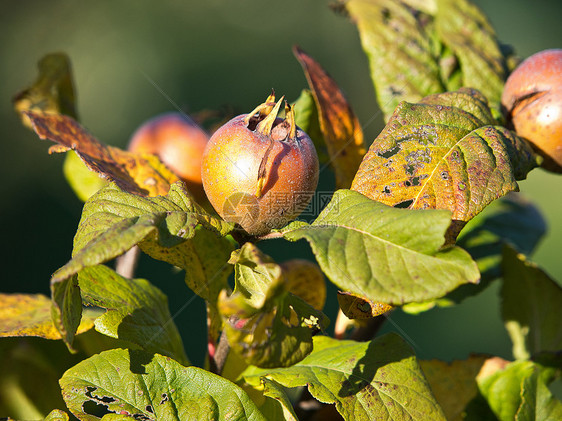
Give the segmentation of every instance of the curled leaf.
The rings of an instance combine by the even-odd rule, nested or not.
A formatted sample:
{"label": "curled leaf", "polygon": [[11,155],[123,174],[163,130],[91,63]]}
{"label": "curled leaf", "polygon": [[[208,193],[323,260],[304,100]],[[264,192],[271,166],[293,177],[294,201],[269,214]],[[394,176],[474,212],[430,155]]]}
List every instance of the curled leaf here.
{"label": "curled leaf", "polygon": [[51,152],[61,152],[73,149],[91,170],[114,182],[124,191],[144,196],[154,196],[166,194],[171,184],[178,181],[177,177],[160,162],[156,156],[147,154],[141,155],[125,151],[102,143],[89,133],[76,121],[71,117],[59,114],[50,114],[27,111],[23,113],[30,119],[34,130],[41,139],[48,139],[57,143],[58,147]]}
{"label": "curled leaf", "polygon": [[340,307],[345,316],[350,319],[369,319],[386,313],[393,309],[393,306],[380,302],[375,302],[365,297],[352,293],[339,291],[337,296]]}
{"label": "curled leaf", "polygon": [[315,60],[299,48],[295,46],[294,53],[302,66],[315,99],[321,131],[326,144],[331,164],[334,169],[336,178],[336,187],[341,188],[349,188],[366,149],[364,143],[362,129],[357,118],[342,92],[336,83]]}

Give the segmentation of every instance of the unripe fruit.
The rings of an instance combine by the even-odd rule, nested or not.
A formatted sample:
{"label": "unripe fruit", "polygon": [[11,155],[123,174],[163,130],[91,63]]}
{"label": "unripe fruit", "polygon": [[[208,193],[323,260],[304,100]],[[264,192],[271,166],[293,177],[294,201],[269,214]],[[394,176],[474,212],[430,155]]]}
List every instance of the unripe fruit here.
{"label": "unripe fruit", "polygon": [[522,62],[507,79],[502,96],[502,104],[507,115],[508,122],[510,121],[518,135],[529,140],[535,148],[544,158],[543,168],[556,172],[562,172],[562,49],[543,50],[531,56]]}
{"label": "unripe fruit", "polygon": [[318,158],[313,144],[308,135],[295,125],[293,109],[287,105],[285,119],[277,118],[282,99],[276,103],[273,93],[268,99],[251,113],[238,116],[226,123],[213,134],[204,152],[202,168],[202,178],[204,189],[211,204],[223,219],[230,222],[236,222],[251,235],[262,235],[268,233],[271,229],[280,228],[296,217],[306,208],[316,188],[318,180]]}
{"label": "unripe fruit", "polygon": [[144,123],[133,133],[128,148],[131,152],[156,154],[164,164],[186,183],[188,190],[198,196],[202,195],[201,167],[202,157],[209,138],[208,134],[199,126],[187,116],[177,111],[156,116]]}

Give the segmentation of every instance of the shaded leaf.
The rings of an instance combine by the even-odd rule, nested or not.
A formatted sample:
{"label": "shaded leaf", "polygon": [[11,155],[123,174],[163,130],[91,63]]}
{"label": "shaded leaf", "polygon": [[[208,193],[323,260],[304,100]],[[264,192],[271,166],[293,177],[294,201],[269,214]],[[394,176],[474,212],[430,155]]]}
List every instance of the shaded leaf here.
{"label": "shaded leaf", "polygon": [[[474,4],[466,0],[438,0],[438,5],[435,17],[435,30],[441,42],[448,47],[456,59],[461,77],[460,85],[477,89],[485,94],[496,114],[500,115],[500,101],[504,83],[507,76],[507,63],[498,41],[494,30],[484,15]],[[457,87],[451,87],[447,81],[446,86],[448,91]]]}
{"label": "shaded leaf", "polygon": [[105,413],[112,413],[131,416],[137,419],[195,420],[210,419],[266,420],[241,388],[221,377],[196,367],[185,367],[167,357],[122,349],[116,349],[103,352],[79,363],[67,371],[60,380],[64,400],[72,413],[82,420],[96,420],[100,418],[86,412],[87,408],[98,407]]}
{"label": "shaded leaf", "polygon": [[340,308],[347,318],[352,319],[369,319],[386,313],[393,309],[393,306],[380,302],[375,302],[365,297],[352,293],[339,291],[337,297]]}
{"label": "shaded leaf", "polygon": [[[47,339],[61,339],[61,335],[53,324],[51,313],[51,307],[52,303],[49,298],[41,294],[0,294],[0,302],[2,302],[0,309],[0,337],[29,336],[35,336]],[[100,312],[93,309],[85,309],[83,313],[81,322],[77,329],[76,335],[91,329],[94,325],[94,319],[100,315]]]}
{"label": "shaded leaf", "polygon": [[506,196],[493,202],[471,220],[461,232],[457,240],[457,244],[468,252],[476,262],[481,273],[481,280],[479,284],[469,284],[461,285],[441,299],[422,303],[412,303],[402,307],[404,311],[415,314],[421,311],[427,311],[435,306],[446,307],[459,303],[467,298],[478,294],[490,285],[493,280],[501,276],[502,251],[505,244],[510,244],[526,255],[531,255],[546,232],[546,222],[539,210],[534,204],[524,199],[517,193],[510,193]]}
{"label": "shaded leaf", "polygon": [[387,120],[401,101],[415,102],[426,95],[442,92],[446,90],[441,78],[440,69],[432,43],[433,24],[431,16],[426,12],[416,11],[405,2],[392,0],[348,0],[345,6],[353,22],[357,25],[363,49],[367,55],[379,105]]}
{"label": "shaded leaf", "polygon": [[474,355],[465,360],[458,360],[448,363],[443,361],[435,360],[420,361],[420,365],[437,401],[441,406],[445,414],[447,420],[451,421],[464,419],[463,414],[468,403],[479,394],[476,378],[482,366],[488,357],[479,355]]}
{"label": "shaded leaf", "polygon": [[327,291],[325,279],[321,269],[313,262],[303,259],[291,259],[280,264],[285,281],[287,291],[299,297],[317,310],[321,311],[324,307],[326,299]]}
{"label": "shaded leaf", "polygon": [[292,241],[304,238],[310,242],[313,251],[324,273],[341,289],[373,300],[395,305],[438,298],[464,282],[478,282],[479,274],[476,265],[465,251],[457,247],[442,248],[445,234],[450,224],[450,212],[441,210],[413,210],[393,208],[369,199],[359,193],[348,190],[338,190],[331,201],[311,225],[295,224],[285,228],[284,237]]}
{"label": "shaded leaf", "polygon": [[53,281],[53,278],[50,285],[52,305],[51,308],[51,315],[53,324],[59,332],[62,339],[70,350],[73,351],[72,345],[82,317],[82,303],[76,275],[72,275],[59,281]]}
{"label": "shaded leaf", "polygon": [[307,89],[303,89],[299,97],[293,104],[294,107],[295,119],[297,126],[307,133],[313,142],[318,155],[320,164],[324,164],[328,162],[330,158],[327,151],[327,146],[321,131],[320,127],[318,111],[314,97],[311,91]]}
{"label": "shaded leaf", "polygon": [[[205,299],[214,303],[219,292],[225,286],[230,269],[226,262],[233,248],[233,241],[219,235],[227,235],[233,226],[208,214],[201,207],[191,200],[182,183],[175,183],[167,195],[147,198],[121,191],[116,185],[111,184],[97,192],[85,203],[81,220],[74,241],[73,258],[53,275],[51,283],[53,289],[72,292],[69,282],[83,268],[106,262],[120,255],[138,244],[142,250],[154,258],[176,265],[186,271],[186,283],[192,290]],[[73,298],[72,303],[67,299],[64,317],[69,318],[72,313],[81,309],[78,287],[73,295],[58,293],[57,297],[59,301],[68,296]],[[70,320],[64,324],[66,331],[72,332]],[[64,308],[61,301],[59,308]]]}
{"label": "shaded leaf", "polygon": [[322,336],[314,337],[314,351],[302,361],[291,367],[264,370],[251,367],[244,374],[245,381],[254,384],[264,377],[275,381],[286,387],[307,386],[313,397],[324,403],[335,403],[337,410],[347,420],[372,420],[384,414],[390,419],[434,420],[445,419],[441,409],[435,400],[411,349],[400,337],[394,334],[388,334],[368,342],[341,341]]}
{"label": "shaded leaf", "polygon": [[510,364],[503,369],[489,376],[477,379],[480,391],[487,401],[491,409],[500,421],[506,420],[558,420],[562,415],[562,402],[553,397],[547,386],[556,373],[551,369],[543,367],[530,361],[517,361]]}
{"label": "shaded leaf", "polygon": [[337,188],[349,188],[356,172],[366,151],[362,129],[358,120],[342,92],[336,83],[315,60],[299,48],[295,46],[294,54],[302,66],[315,99],[321,131],[326,144],[331,164],[335,172]]}
{"label": "shaded leaf", "polygon": [[84,129],[80,124],[70,117],[58,114],[46,114],[27,111],[23,113],[31,120],[34,130],[41,139],[48,139],[59,144],[50,152],[65,152],[72,148],[91,170],[114,182],[124,191],[145,196],[153,196],[167,194],[171,184],[179,179],[160,162],[156,156],[148,154],[137,154],[106,145],[102,143]]}
{"label": "shaded leaf", "polygon": [[312,335],[326,327],[328,322],[326,316],[315,309],[298,297],[288,293],[286,289],[286,281],[279,266],[268,256],[264,254],[251,243],[245,243],[243,247],[233,253],[230,262],[235,265],[235,288],[231,296],[226,296],[225,290],[219,298],[219,310],[225,321],[224,328],[231,348],[243,357],[247,363],[262,367],[270,367],[289,366],[301,360],[312,351]]}
{"label": "shaded leaf", "polygon": [[75,99],[74,84],[72,76],[71,65],[69,57],[63,53],[51,53],[43,57],[38,63],[39,75],[35,82],[28,88],[16,95],[13,99],[13,104],[16,111],[20,116],[23,122],[27,127],[32,128],[32,124],[29,118],[25,115],[24,111],[29,111],[58,114],[64,114],[77,119],[77,113],[75,105]]}
{"label": "shaded leaf", "polygon": [[72,189],[79,199],[85,202],[90,197],[96,192],[107,184],[108,182],[101,177],[96,173],[90,170],[74,151],[68,151],[66,154],[63,166],[63,172],[66,179]]}
{"label": "shaded leaf", "polygon": [[459,91],[446,93],[424,99],[419,104],[401,103],[384,129],[370,147],[352,184],[352,189],[387,205],[417,209],[448,209],[452,211],[452,219],[461,226],[481,211],[494,200],[519,188],[516,181],[525,177],[527,172],[536,166],[535,156],[527,143],[503,127],[491,125],[491,118],[484,105],[486,100],[476,91],[463,88]]}
{"label": "shaded leaf", "polygon": [[507,245],[504,249],[502,266],[504,275],[501,293],[502,301],[502,314],[505,325],[513,344],[513,356],[518,359],[526,359],[543,351],[558,351],[562,349],[562,288],[542,270],[532,263],[526,260],[524,255],[518,253],[512,248]]}
{"label": "shaded leaf", "polygon": [[268,421],[298,421],[292,405],[282,386],[275,381],[262,377],[260,384],[253,385],[243,384],[244,389],[249,395],[257,406],[261,413],[265,416]]}
{"label": "shaded leaf", "polygon": [[180,335],[169,311],[167,296],[145,279],[125,279],[110,268],[102,265],[98,265],[82,269],[78,276],[82,299],[87,304],[105,308],[107,311],[95,320],[96,331],[108,336],[132,342],[149,352],[155,352],[171,357],[185,365],[189,364]]}

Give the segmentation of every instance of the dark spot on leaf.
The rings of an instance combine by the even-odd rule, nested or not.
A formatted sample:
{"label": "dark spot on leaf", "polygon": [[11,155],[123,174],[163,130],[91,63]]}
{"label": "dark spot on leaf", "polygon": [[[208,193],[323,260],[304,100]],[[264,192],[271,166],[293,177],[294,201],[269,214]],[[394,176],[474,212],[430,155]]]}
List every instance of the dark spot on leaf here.
{"label": "dark spot on leaf", "polygon": [[404,165],[404,169],[407,175],[413,175],[415,171],[416,167],[413,165]]}
{"label": "dark spot on leaf", "polygon": [[398,203],[393,206],[396,208],[408,208],[413,203],[413,199],[409,199]]}
{"label": "dark spot on leaf", "polygon": [[147,412],[154,413],[154,411],[151,405],[147,405],[145,409],[146,409]]}
{"label": "dark spot on leaf", "polygon": [[381,11],[382,19],[384,24],[388,24],[391,18],[391,14],[389,10],[390,9],[384,8]]}
{"label": "dark spot on leaf", "polygon": [[162,396],[162,400],[161,398],[160,405],[161,405],[168,401],[169,399],[167,393],[163,393]]}
{"label": "dark spot on leaf", "polygon": [[390,186],[385,186],[383,192],[386,194],[390,194],[391,192],[391,191],[389,187]]}

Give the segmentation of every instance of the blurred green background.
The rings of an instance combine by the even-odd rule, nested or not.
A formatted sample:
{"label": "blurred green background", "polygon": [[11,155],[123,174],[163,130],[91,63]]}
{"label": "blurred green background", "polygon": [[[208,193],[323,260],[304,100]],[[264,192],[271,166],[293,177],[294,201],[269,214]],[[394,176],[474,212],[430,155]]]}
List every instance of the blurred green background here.
{"label": "blurred green background", "polygon": [[[23,2],[4,2],[0,22],[0,125],[2,148],[0,169],[2,250],[0,260],[3,275],[1,292],[48,292],[50,275],[68,260],[82,205],[70,190],[62,175],[63,155],[47,156],[49,144],[22,126],[12,109],[10,98],[36,78],[36,62],[46,53],[62,50],[71,56],[78,96],[78,110],[82,123],[104,143],[125,147],[130,135],[141,122],[158,113],[175,110],[169,98],[187,112],[230,106],[240,113],[249,111],[266,97],[272,88],[294,101],[307,83],[290,49],[296,43],[319,61],[337,81],[346,94],[363,125],[367,141],[371,142],[382,127],[382,117],[376,105],[366,58],[361,49],[356,28],[346,19],[333,13],[325,0],[266,2],[255,0],[222,1],[210,0],[202,2],[171,0],[157,2],[142,0],[84,2],[29,0]],[[454,308],[433,310],[419,316],[408,316],[396,311],[385,329],[398,330],[409,340],[420,358],[461,359],[473,351],[511,357],[510,343],[501,323],[497,282],[484,293]],[[489,17],[501,41],[513,45],[521,58],[546,48],[562,47],[562,3],[556,0],[546,1],[498,0],[491,2],[479,0],[478,4]],[[177,273],[167,265],[142,259],[137,276],[148,278],[170,295],[170,306],[184,339],[187,352],[194,362],[200,363],[205,350],[203,303],[192,295],[183,282],[183,274]],[[543,212],[550,229],[533,259],[558,280],[562,280],[562,178],[536,169],[520,184],[522,193],[536,203]],[[263,244],[263,249],[280,260],[311,254],[306,243],[299,243],[282,255],[275,250],[283,245],[274,241]],[[335,309],[333,289],[328,305]]]}

